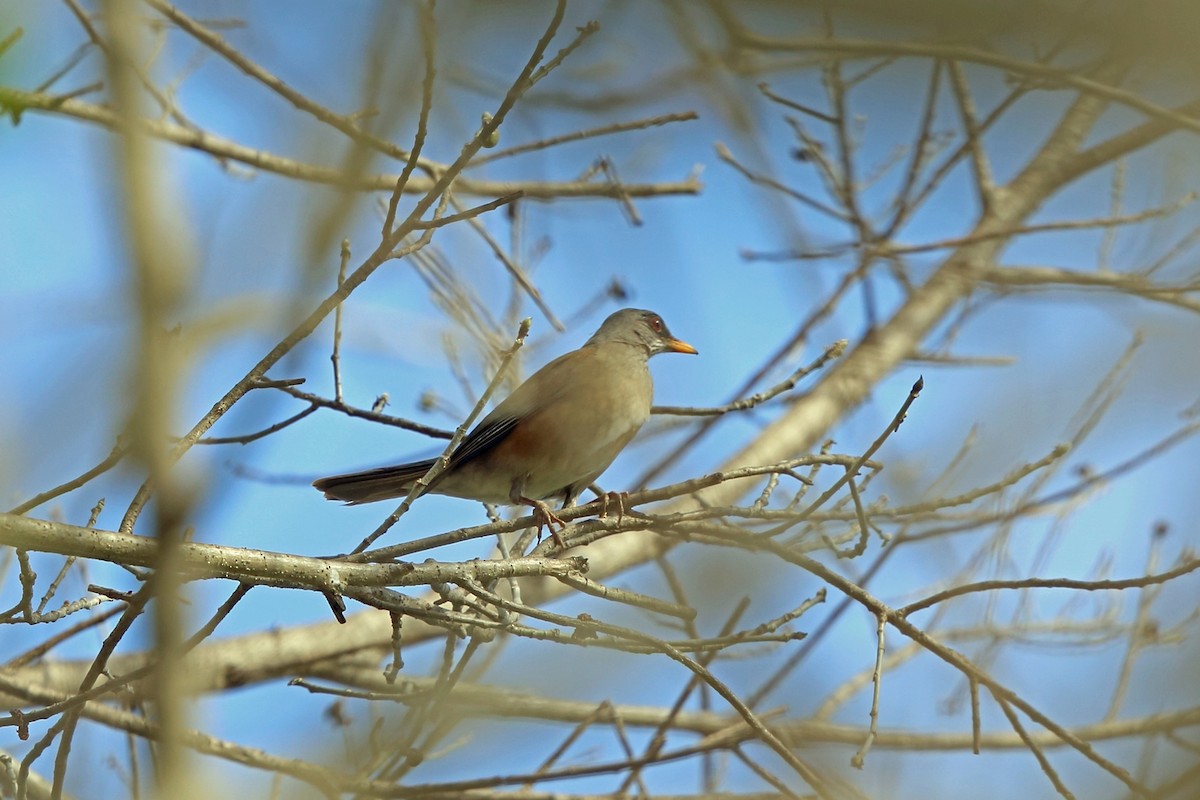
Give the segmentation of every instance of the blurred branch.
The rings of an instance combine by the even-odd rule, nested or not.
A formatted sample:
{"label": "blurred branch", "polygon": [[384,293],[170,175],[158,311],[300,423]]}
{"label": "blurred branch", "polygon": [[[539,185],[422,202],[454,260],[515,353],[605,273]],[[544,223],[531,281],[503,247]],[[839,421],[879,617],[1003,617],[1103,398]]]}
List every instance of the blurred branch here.
{"label": "blurred branch", "polygon": [[[157,139],[288,178],[367,192],[392,191],[400,175],[383,173],[352,178],[348,184],[346,173],[342,169],[307,163],[240,144],[207,131],[193,130],[160,120],[144,119],[138,122],[146,134]],[[618,186],[605,181],[495,181],[458,176],[454,181],[455,193],[492,197],[521,193],[530,199],[651,197],[698,194],[703,187],[695,176],[680,181],[653,183],[623,183]],[[119,121],[108,108],[78,100],[0,87],[0,109],[16,114],[32,111],[68,117],[96,124],[110,130],[118,129]],[[426,195],[445,183],[453,165],[434,177],[412,176],[404,186],[405,194]]]}
{"label": "blurred branch", "polygon": [[1159,121],[1200,133],[1200,119],[1157,104],[1134,92],[1081,75],[1070,69],[1032,61],[1028,61],[969,46],[926,42],[910,42],[845,38],[776,38],[740,29],[737,44],[750,50],[817,53],[856,58],[890,56],[965,62],[994,67],[1021,77],[1035,79],[1038,86],[1077,90],[1082,93],[1129,107]]}
{"label": "blurred branch", "polygon": [[1001,290],[1043,288],[1103,289],[1174,306],[1193,312],[1200,312],[1200,297],[1189,297],[1200,293],[1200,285],[1190,284],[1174,286],[1155,282],[1137,273],[1107,272],[1089,272],[1053,267],[1031,266],[1004,266],[989,269],[982,276],[983,281]]}

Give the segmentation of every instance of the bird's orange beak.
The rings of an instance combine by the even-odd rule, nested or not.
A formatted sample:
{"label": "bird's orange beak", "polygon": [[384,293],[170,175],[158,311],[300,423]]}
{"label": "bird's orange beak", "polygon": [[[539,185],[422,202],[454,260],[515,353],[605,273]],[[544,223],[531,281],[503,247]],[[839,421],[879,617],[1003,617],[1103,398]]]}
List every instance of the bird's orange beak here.
{"label": "bird's orange beak", "polygon": [[667,349],[672,352],[688,354],[698,354],[698,350],[686,342],[676,339],[671,339],[666,342]]}

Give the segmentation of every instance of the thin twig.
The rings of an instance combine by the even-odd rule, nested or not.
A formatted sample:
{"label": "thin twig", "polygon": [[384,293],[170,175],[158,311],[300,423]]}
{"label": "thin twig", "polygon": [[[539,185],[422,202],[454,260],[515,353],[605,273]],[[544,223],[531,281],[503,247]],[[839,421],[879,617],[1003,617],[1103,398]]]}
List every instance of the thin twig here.
{"label": "thin twig", "polygon": [[475,158],[472,167],[529,152],[540,151],[562,144],[593,138],[679,122],[696,120],[700,117],[697,113],[688,111],[661,115],[622,123],[610,124],[543,139],[486,154]]}
{"label": "thin twig", "polygon": [[735,411],[747,410],[762,404],[785,392],[790,391],[804,377],[822,368],[830,361],[841,356],[848,345],[848,340],[841,339],[828,346],[822,354],[812,362],[795,370],[787,379],[761,392],[720,406],[707,408],[674,406],[654,406],[651,413],[661,415],[694,416],[719,416]]}
{"label": "thin twig", "polygon": [[[344,304],[339,302],[335,311],[332,353],[330,357],[332,366],[334,389],[334,401],[339,404],[343,403],[343,396],[340,357],[340,349],[342,334],[342,322],[344,310]],[[349,238],[343,238],[341,243],[339,267],[337,278],[337,285],[339,289],[345,281],[346,271],[351,254]]]}
{"label": "thin twig", "polygon": [[1014,730],[1034,755],[1044,774],[1048,777],[1058,793],[1066,800],[1074,800],[1074,796],[1066,787],[1061,778],[1049,762],[1041,748],[1029,735],[1010,705],[1002,696],[993,695]]}
{"label": "thin twig", "polygon": [[449,439],[454,435],[452,431],[425,425],[405,418],[380,413],[373,410],[363,409],[296,389],[287,385],[270,386],[315,406],[338,411],[349,416],[376,422],[419,433],[432,438]]}
{"label": "thin twig", "polygon": [[876,738],[878,731],[879,703],[883,665],[883,660],[885,649],[886,617],[880,614],[877,618],[877,642],[875,664],[872,674],[873,689],[871,706],[869,714],[870,720],[867,736],[851,759],[851,765],[859,770],[865,766],[865,758]]}
{"label": "thin twig", "polygon": [[1119,590],[1131,588],[1142,588],[1162,584],[1184,575],[1200,570],[1200,559],[1192,559],[1168,571],[1135,578],[1091,581],[1063,578],[1033,578],[1013,580],[988,580],[953,587],[896,610],[897,614],[906,616],[958,596],[1002,589],[1059,588],[1088,591]]}
{"label": "thin twig", "polygon": [[116,466],[129,453],[129,445],[124,437],[118,437],[112,449],[107,456],[94,466],[77,477],[39,494],[9,510],[9,514],[24,514],[37,507],[82,486]]}
{"label": "thin twig", "polygon": [[850,480],[856,475],[858,471],[898,428],[905,418],[909,408],[919,395],[924,386],[923,376],[913,384],[906,399],[897,413],[882,434],[868,447],[854,464],[847,468],[842,476],[816,500],[805,509],[800,515],[800,520],[810,515],[823,505]]}

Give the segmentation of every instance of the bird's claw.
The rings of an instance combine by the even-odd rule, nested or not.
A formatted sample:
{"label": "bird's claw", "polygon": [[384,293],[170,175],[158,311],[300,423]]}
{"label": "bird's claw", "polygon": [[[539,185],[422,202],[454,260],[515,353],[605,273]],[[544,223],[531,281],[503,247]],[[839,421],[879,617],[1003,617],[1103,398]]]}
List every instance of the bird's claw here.
{"label": "bird's claw", "polygon": [[620,524],[624,516],[629,493],[624,491],[620,492],[607,492],[599,497],[600,504],[599,518],[607,518],[609,511],[609,503],[615,503],[617,511],[617,523]]}
{"label": "bird's claw", "polygon": [[[537,530],[538,542],[542,537],[542,527],[548,529],[555,543],[562,549],[566,549],[566,545],[559,532],[567,527],[567,523],[557,516],[546,502],[522,498],[527,503],[533,508],[533,521]],[[559,530],[555,530],[555,524],[559,525]]]}

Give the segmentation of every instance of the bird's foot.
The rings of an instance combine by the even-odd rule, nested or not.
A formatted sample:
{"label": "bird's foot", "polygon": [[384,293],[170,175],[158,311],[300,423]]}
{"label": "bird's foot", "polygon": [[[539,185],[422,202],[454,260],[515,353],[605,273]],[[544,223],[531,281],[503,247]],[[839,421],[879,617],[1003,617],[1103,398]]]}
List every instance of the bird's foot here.
{"label": "bird's foot", "polygon": [[626,504],[630,493],[622,491],[623,492],[608,492],[598,497],[601,505],[598,518],[607,518],[609,513],[609,506],[611,502],[616,505],[618,524],[622,521],[626,510]]}
{"label": "bird's foot", "polygon": [[556,523],[561,531],[566,528],[567,523],[557,516],[546,502],[520,496],[519,501],[532,507],[534,523],[537,530],[538,542],[542,537],[542,528],[544,527],[548,529],[554,541],[561,549],[565,549],[566,545],[559,532],[554,528]]}

